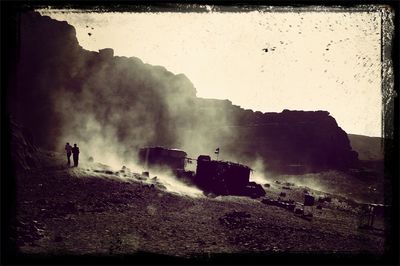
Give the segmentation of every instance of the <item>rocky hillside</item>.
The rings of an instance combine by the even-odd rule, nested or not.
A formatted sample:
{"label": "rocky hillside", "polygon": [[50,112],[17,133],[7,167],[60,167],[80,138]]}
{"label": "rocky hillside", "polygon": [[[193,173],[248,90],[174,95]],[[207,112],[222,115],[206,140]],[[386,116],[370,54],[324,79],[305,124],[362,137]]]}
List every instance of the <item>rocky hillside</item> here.
{"label": "rocky hillside", "polygon": [[[357,205],[353,200],[318,192],[322,200],[318,201],[319,208],[313,210],[313,216],[310,221],[283,207],[265,203],[270,201],[231,196],[211,198],[203,196],[193,197],[171,193],[150,178],[145,180],[132,173],[104,171],[96,164],[86,164],[76,168],[69,168],[58,163],[64,154],[47,152],[41,155],[44,161],[47,156],[48,166],[29,172],[29,175],[17,175],[17,212],[12,228],[16,231],[13,239],[18,249],[16,254],[18,260],[52,262],[56,262],[65,257],[75,259],[82,263],[82,258],[92,262],[93,256],[99,256],[103,259],[118,259],[125,256],[136,262],[141,258],[145,263],[163,262],[199,262],[210,263],[234,261],[238,256],[248,263],[247,259],[260,263],[255,258],[271,261],[273,259],[286,262],[292,256],[300,255],[309,259],[317,254],[324,260],[348,260],[361,255],[374,259],[381,259],[386,249],[386,233],[384,225],[381,220],[374,221],[379,228],[375,230],[363,230],[358,228],[360,218]],[[289,189],[277,181],[266,186],[268,199],[302,200],[304,187],[289,184]]]}
{"label": "rocky hillside", "polygon": [[38,151],[38,147],[34,143],[32,140],[32,136],[28,130],[17,123],[13,120],[10,120],[11,146],[11,155],[14,168],[21,170],[28,171],[28,170],[37,168],[40,164],[40,160],[37,156]]}
{"label": "rocky hillside", "polygon": [[133,160],[136,151],[140,146],[161,145],[184,149],[192,156],[212,153],[217,146],[221,148],[220,159],[239,161],[251,164],[260,158],[266,168],[279,171],[305,172],[326,169],[341,169],[350,167],[357,163],[357,153],[352,150],[347,135],[337,124],[334,118],[324,111],[310,112],[284,110],[282,113],[264,113],[245,110],[227,100],[211,100],[197,98],[194,86],[184,74],[175,75],[162,67],[149,65],[134,57],[129,58],[114,56],[112,49],[104,49],[97,52],[86,51],[79,46],[74,28],[65,22],[56,21],[33,12],[22,14],[19,20],[19,47],[17,73],[11,81],[8,95],[9,111],[24,126],[30,129],[34,138],[39,146],[54,150],[60,150],[66,141],[77,142],[87,154],[97,156],[114,155],[125,160]]}

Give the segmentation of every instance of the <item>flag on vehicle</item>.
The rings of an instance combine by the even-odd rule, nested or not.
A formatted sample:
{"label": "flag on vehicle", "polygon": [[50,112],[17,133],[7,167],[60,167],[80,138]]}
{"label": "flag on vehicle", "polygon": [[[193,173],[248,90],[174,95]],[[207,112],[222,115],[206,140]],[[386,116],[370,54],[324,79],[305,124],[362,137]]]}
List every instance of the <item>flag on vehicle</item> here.
{"label": "flag on vehicle", "polygon": [[218,148],[215,150],[215,154],[219,154],[220,148]]}

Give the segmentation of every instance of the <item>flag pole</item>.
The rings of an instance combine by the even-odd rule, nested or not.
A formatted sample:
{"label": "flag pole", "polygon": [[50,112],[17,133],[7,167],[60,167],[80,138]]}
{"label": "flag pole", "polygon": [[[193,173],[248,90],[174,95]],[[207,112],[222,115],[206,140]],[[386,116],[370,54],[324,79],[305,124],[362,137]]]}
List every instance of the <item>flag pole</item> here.
{"label": "flag pole", "polygon": [[220,149],[219,150],[219,146],[215,151],[214,153],[217,154],[217,161],[218,161]]}

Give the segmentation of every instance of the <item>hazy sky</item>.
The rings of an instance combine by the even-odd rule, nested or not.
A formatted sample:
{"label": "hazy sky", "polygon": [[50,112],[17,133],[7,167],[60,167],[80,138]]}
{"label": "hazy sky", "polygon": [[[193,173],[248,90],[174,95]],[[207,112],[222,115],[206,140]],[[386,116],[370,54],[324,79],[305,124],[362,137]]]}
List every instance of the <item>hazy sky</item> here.
{"label": "hazy sky", "polygon": [[78,41],[84,49],[96,51],[103,48],[113,48],[116,56],[138,57],[146,63],[163,66],[175,74],[184,73],[193,83],[197,90],[197,97],[228,99],[244,108],[268,112],[280,112],[284,109],[295,110],[328,110],[346,132],[371,136],[381,136],[381,12],[332,12],[314,11],[282,12],[213,12],[210,6],[210,12],[198,13],[163,12],[155,13],[88,13],[54,10],[41,10],[42,14],[48,15],[58,20],[65,20],[76,28]]}

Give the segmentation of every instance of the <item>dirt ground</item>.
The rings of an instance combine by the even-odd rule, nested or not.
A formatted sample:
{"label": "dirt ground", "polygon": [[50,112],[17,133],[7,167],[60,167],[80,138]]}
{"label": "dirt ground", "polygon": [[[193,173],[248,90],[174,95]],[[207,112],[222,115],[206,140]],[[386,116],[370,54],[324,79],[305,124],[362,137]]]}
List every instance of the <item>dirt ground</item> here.
{"label": "dirt ground", "polygon": [[[45,256],[82,255],[107,256],[112,255],[133,255],[143,252],[147,254],[164,255],[175,258],[213,258],[213,256],[245,255],[329,254],[354,255],[367,254],[380,257],[385,251],[385,230],[359,230],[359,215],[356,207],[352,207],[339,197],[320,204],[322,209],[311,208],[313,216],[310,221],[297,216],[292,211],[262,203],[260,199],[230,196],[209,197],[203,196],[191,197],[167,192],[163,186],[155,182],[139,180],[137,174],[108,172],[99,165],[83,165],[77,168],[66,167],[62,158],[59,154],[48,152],[43,155],[43,168],[19,173],[17,177],[17,213],[14,227],[16,231],[15,240],[20,254]],[[282,192],[286,193],[285,198],[300,201],[305,189],[291,185],[289,189],[282,189],[283,184],[274,183],[265,188],[268,198],[279,198]]]}

